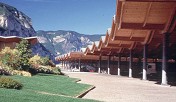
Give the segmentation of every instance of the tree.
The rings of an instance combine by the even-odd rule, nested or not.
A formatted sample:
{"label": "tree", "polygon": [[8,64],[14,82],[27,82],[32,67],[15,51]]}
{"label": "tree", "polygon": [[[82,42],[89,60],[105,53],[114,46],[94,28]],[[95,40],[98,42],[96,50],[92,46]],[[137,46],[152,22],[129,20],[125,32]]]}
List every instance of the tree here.
{"label": "tree", "polygon": [[17,53],[19,53],[19,57],[20,59],[18,63],[20,64],[20,68],[23,70],[28,70],[29,68],[29,59],[30,59],[32,55],[32,51],[30,47],[30,45],[28,41],[28,40],[23,39],[20,43],[16,45],[16,49],[20,52]]}

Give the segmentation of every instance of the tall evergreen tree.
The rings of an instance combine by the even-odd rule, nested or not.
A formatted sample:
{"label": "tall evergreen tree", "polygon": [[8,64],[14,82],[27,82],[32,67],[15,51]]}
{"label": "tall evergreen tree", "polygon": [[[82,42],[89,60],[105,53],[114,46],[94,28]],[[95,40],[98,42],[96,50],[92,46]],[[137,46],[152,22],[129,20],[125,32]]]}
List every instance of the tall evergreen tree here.
{"label": "tall evergreen tree", "polygon": [[28,41],[28,40],[23,39],[20,43],[16,45],[16,49],[19,51],[19,55],[20,61],[19,59],[20,69],[24,70],[28,70],[29,68],[29,58],[31,58],[32,54],[32,49],[31,51],[30,45]]}

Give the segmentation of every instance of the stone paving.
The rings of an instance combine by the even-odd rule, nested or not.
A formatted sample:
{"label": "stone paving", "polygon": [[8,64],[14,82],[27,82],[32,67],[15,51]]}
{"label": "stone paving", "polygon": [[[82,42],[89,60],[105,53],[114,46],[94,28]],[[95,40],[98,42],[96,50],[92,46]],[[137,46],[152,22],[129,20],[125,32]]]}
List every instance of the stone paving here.
{"label": "stone paving", "polygon": [[96,88],[91,91],[82,98],[89,99],[93,99],[106,102],[176,102],[176,87],[162,86],[163,85],[154,84],[157,82],[149,81],[145,81],[138,79],[134,78],[130,78],[121,76],[120,77],[116,75],[110,75],[94,73],[78,72],[65,72],[68,76],[76,78],[80,78],[82,83],[90,84],[96,86]]}

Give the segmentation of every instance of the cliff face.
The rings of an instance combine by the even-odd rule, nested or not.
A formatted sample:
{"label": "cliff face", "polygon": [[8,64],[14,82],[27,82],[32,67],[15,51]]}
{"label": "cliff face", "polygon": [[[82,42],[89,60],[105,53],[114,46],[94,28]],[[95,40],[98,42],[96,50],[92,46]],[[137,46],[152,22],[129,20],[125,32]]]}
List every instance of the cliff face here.
{"label": "cliff face", "polygon": [[15,36],[26,37],[35,36],[35,31],[32,26],[31,19],[23,13],[19,11],[15,8],[6,4],[0,3],[0,35],[3,36]]}
{"label": "cliff face", "polygon": [[[20,11],[19,11],[15,8],[6,4],[2,3],[0,3],[0,36],[12,36],[27,37],[36,36],[36,33],[32,26],[31,18],[30,18]],[[42,56],[47,56],[54,60],[54,57],[42,44],[38,43],[32,46],[33,54],[38,54]]]}

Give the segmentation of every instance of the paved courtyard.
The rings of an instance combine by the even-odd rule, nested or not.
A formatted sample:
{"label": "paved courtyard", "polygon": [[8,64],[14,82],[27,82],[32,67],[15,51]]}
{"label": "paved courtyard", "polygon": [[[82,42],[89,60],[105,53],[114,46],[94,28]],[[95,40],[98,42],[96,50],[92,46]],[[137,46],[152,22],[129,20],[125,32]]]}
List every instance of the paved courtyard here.
{"label": "paved courtyard", "polygon": [[144,81],[139,79],[124,77],[119,77],[115,75],[109,75],[93,73],[77,72],[65,72],[68,76],[76,78],[80,78],[82,83],[90,84],[96,86],[96,88],[91,91],[82,98],[91,99],[93,99],[106,102],[176,102],[176,87],[171,87],[159,85],[154,82],[150,81]]}

